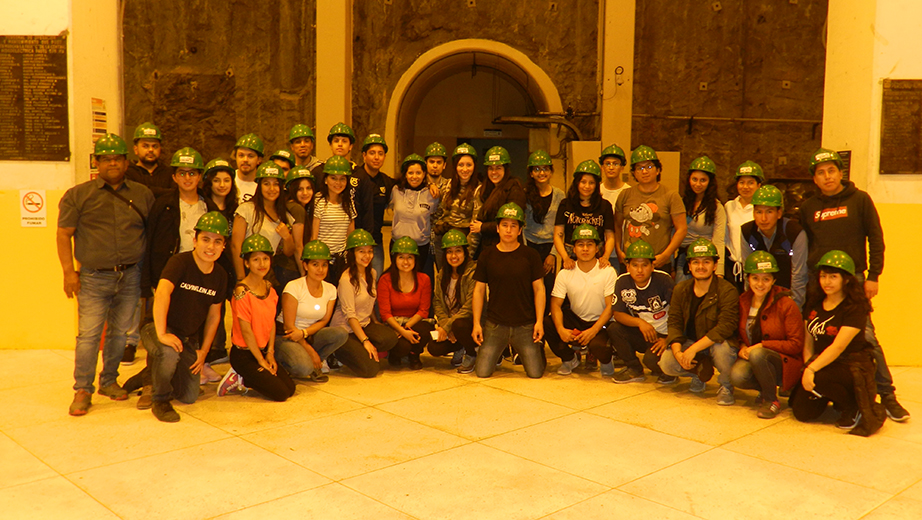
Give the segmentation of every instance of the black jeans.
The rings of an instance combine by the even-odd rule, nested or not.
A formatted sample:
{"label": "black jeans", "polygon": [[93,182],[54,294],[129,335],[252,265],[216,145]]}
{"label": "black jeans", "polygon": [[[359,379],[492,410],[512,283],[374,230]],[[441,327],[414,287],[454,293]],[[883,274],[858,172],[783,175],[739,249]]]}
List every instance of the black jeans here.
{"label": "black jeans", "polygon": [[420,321],[410,328],[419,334],[419,342],[414,344],[398,334],[396,343],[392,350],[389,351],[388,359],[390,365],[399,365],[401,359],[405,356],[415,356],[417,359],[431,341],[431,333],[434,329],[433,325],[425,321]]}
{"label": "black jeans", "polygon": [[460,348],[464,349],[466,355],[472,357],[476,357],[476,350],[477,346],[472,337],[473,326],[473,322],[472,318],[459,318],[452,322],[451,330],[457,341],[455,344],[447,340],[442,342],[431,341],[428,346],[428,350],[431,355],[437,357],[446,355],[452,353]]}
{"label": "black jeans", "polygon": [[[380,370],[380,364],[369,356],[367,351],[355,334],[350,332],[348,339],[334,354],[337,360],[350,369],[359,377],[366,378],[374,378]],[[379,352],[384,352],[392,350],[396,344],[397,338],[393,330],[386,325],[372,322],[362,328],[368,338]]]}
{"label": "black jeans", "polygon": [[[295,384],[286,370],[280,364],[274,375],[260,365],[255,357],[247,348],[231,347],[230,356],[231,367],[242,377],[244,386],[257,391],[268,399],[279,402],[285,401],[295,393]],[[261,350],[264,357],[267,353],[267,347]]]}
{"label": "black jeans", "polygon": [[[550,316],[546,316],[544,321],[545,339],[554,354],[558,356],[563,361],[570,361],[574,359],[575,353],[568,343],[562,341],[554,323]],[[562,309],[564,327],[569,330],[576,329],[582,331],[591,327],[595,324],[583,320],[576,315],[568,306]],[[592,353],[595,350],[604,350],[608,344],[608,337],[606,333],[606,329],[604,327],[589,343],[588,347]],[[610,363],[611,357],[609,354],[608,359]]]}
{"label": "black jeans", "polygon": [[800,421],[807,422],[815,420],[824,412],[828,402],[831,400],[836,410],[845,413],[853,412],[857,407],[857,403],[854,393],[854,381],[848,364],[840,360],[836,360],[815,373],[814,380],[815,386],[814,390],[823,397],[818,399],[813,393],[806,391],[799,382],[792,395],[790,403],[794,416]]}
{"label": "black jeans", "polygon": [[[626,366],[636,372],[643,372],[643,367],[649,369],[654,375],[659,376],[663,374],[658,364],[660,356],[652,352],[651,346],[641,332],[639,328],[626,326],[618,322],[612,322],[608,327],[608,335],[619,358],[623,360]],[[593,352],[601,363],[607,363],[611,361],[611,347],[607,351]],[[636,354],[640,352],[644,353],[642,366]]]}

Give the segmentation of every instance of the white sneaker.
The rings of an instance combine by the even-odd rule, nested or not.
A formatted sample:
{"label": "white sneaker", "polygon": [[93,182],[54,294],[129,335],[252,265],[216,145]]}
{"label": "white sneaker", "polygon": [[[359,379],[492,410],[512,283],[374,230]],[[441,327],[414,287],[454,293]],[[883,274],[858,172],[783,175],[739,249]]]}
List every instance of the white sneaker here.
{"label": "white sneaker", "polygon": [[326,374],[330,373],[330,367],[327,360],[323,360],[321,368],[321,373]]}
{"label": "white sneaker", "polygon": [[579,356],[574,356],[573,360],[562,362],[561,366],[558,368],[557,373],[559,375],[570,375],[574,369],[578,367],[580,363],[580,359]]}

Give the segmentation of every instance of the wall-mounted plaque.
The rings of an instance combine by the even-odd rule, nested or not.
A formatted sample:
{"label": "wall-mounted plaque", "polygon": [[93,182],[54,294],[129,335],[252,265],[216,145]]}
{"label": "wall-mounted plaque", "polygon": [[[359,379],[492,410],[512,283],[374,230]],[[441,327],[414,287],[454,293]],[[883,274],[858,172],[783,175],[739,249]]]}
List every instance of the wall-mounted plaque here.
{"label": "wall-mounted plaque", "polygon": [[905,80],[883,79],[880,156],[880,174],[922,174],[922,80]]}
{"label": "wall-mounted plaque", "polygon": [[66,36],[0,36],[0,160],[51,161],[70,161],[67,77],[67,59]]}

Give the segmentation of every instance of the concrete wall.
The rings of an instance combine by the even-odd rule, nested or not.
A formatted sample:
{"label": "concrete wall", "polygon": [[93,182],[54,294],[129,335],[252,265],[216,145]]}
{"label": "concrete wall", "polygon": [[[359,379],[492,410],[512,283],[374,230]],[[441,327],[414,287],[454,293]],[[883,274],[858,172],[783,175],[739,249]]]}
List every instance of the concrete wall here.
{"label": "concrete wall", "polygon": [[[714,121],[695,121],[689,129],[689,117],[755,118],[821,120],[823,113],[825,1],[802,1],[798,3],[783,1],[722,0],[715,12],[714,2],[678,2],[655,0],[640,0],[636,10],[632,148],[644,143],[658,150],[680,150],[682,169],[695,157],[706,154],[717,162],[721,185],[727,185],[737,165],[748,159],[758,162],[770,178],[805,176],[809,153],[820,145],[820,133],[811,124]],[[784,88],[783,81],[790,81],[790,88]],[[701,82],[707,83],[707,90],[701,90]],[[678,116],[682,119],[667,119],[663,116]]]}

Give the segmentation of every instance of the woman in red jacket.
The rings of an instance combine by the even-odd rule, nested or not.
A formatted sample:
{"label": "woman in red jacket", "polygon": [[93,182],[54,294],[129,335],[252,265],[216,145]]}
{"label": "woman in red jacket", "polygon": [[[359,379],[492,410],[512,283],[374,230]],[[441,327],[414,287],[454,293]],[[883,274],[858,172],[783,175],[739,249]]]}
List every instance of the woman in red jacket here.
{"label": "woman in red jacket", "polygon": [[761,405],[757,417],[769,419],[774,417],[781,411],[776,388],[780,382],[784,391],[790,390],[798,381],[803,362],[804,326],[800,311],[790,296],[790,291],[775,285],[774,273],[779,270],[776,260],[769,252],[757,251],[747,257],[744,265],[749,287],[740,297],[739,354],[729,377],[734,387],[760,390]]}

